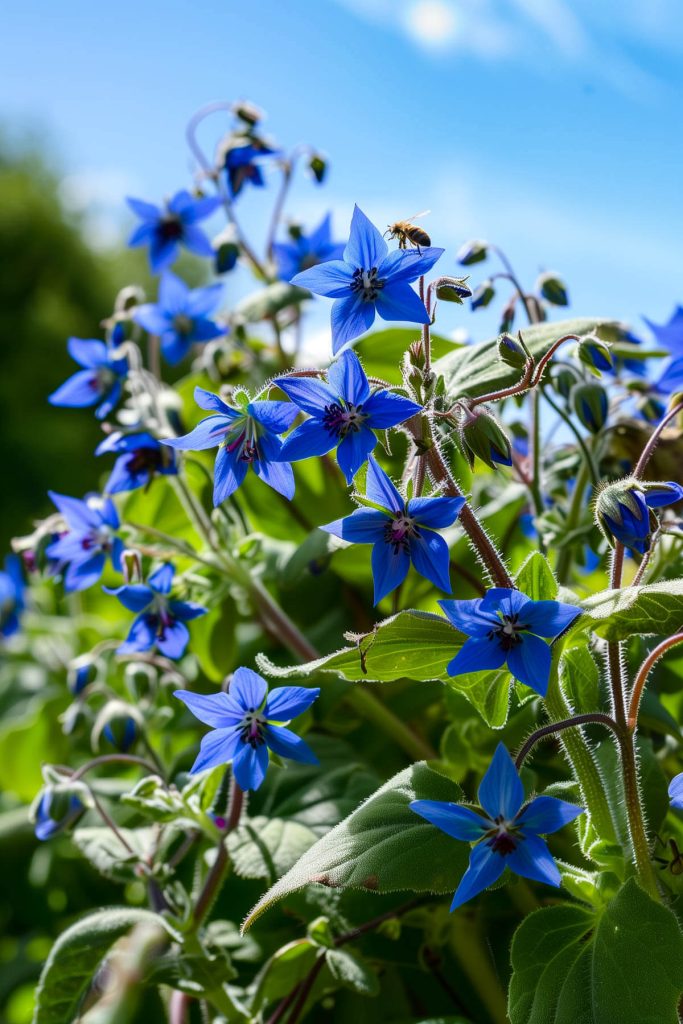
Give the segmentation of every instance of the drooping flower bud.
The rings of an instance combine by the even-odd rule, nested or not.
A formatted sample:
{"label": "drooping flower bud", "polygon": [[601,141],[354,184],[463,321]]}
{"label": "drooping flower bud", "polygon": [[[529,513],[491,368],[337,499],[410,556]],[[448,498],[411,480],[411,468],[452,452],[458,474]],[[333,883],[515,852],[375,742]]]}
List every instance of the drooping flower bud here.
{"label": "drooping flower bud", "polygon": [[82,784],[65,779],[56,783],[48,782],[38,795],[29,812],[35,827],[35,834],[38,839],[44,841],[69,828],[83,813],[88,802],[86,789]]}
{"label": "drooping flower bud", "polygon": [[498,341],[498,350],[501,360],[514,369],[520,369],[524,368],[529,358],[528,352],[519,341],[508,335],[504,334]]}
{"label": "drooping flower bud", "polygon": [[69,689],[74,696],[78,696],[85,688],[88,685],[95,680],[97,673],[96,662],[87,654],[78,657],[72,660],[68,667],[67,682]]}
{"label": "drooping flower bud", "polygon": [[468,411],[458,429],[458,433],[461,447],[471,466],[477,457],[493,470],[499,465],[509,466],[512,464],[511,447],[509,439],[495,418],[488,410],[482,407]]}
{"label": "drooping flower bud", "polygon": [[598,373],[611,370],[613,366],[613,358],[609,345],[595,337],[590,335],[580,340],[577,350],[577,353],[580,360],[594,372]]}
{"label": "drooping flower bud", "polygon": [[641,416],[649,423],[657,423],[662,419],[666,412],[666,407],[664,403],[652,395],[643,395],[637,402],[637,409]]}
{"label": "drooping flower bud", "polygon": [[461,247],[456,256],[457,261],[462,265],[468,266],[485,260],[488,255],[488,245],[485,241],[477,240],[470,240]]}
{"label": "drooping flower bud", "polygon": [[512,328],[514,323],[517,299],[518,298],[517,293],[514,293],[505,307],[502,312],[501,321],[499,328],[499,332],[502,334],[509,332]]}
{"label": "drooping flower bud", "polygon": [[683,499],[683,487],[673,482],[645,482],[629,478],[603,487],[596,500],[595,513],[597,524],[611,545],[618,541],[643,555],[651,546],[652,534],[659,522],[651,509],[671,504]]}
{"label": "drooping flower bud", "polygon": [[435,283],[435,288],[436,298],[441,301],[451,302],[462,304],[464,299],[472,297],[473,292],[467,283],[467,278],[458,278],[445,276],[439,278]]}
{"label": "drooping flower bud", "polygon": [[122,753],[128,752],[136,741],[141,730],[141,720],[136,709],[122,701],[112,700],[102,708],[94,724],[92,734],[92,742],[95,749],[99,747],[103,739],[116,750]]}
{"label": "drooping flower bud", "polygon": [[561,278],[555,272],[545,272],[539,276],[536,284],[536,288],[539,293],[546,301],[558,306],[567,306],[569,302],[568,294],[566,286]]}
{"label": "drooping flower bud", "polygon": [[254,104],[249,101],[238,101],[232,107],[233,113],[244,122],[252,127],[259,123],[265,116],[263,111]]}
{"label": "drooping flower bud", "polygon": [[608,412],[608,402],[607,395],[603,388],[597,383],[587,383],[583,384],[576,384],[572,389],[570,397],[574,409],[582,424],[593,433],[598,433],[606,423]]}
{"label": "drooping flower bud", "polygon": [[308,164],[308,168],[317,183],[322,184],[326,176],[328,168],[328,162],[320,153],[314,153],[311,157]]}
{"label": "drooping flower bud", "polygon": [[471,311],[488,306],[495,296],[495,290],[490,280],[486,280],[479,285],[473,292],[471,302]]}
{"label": "drooping flower bud", "polygon": [[576,376],[571,370],[561,367],[557,367],[553,372],[551,376],[551,383],[555,391],[566,400],[568,400],[571,392],[576,383]]}

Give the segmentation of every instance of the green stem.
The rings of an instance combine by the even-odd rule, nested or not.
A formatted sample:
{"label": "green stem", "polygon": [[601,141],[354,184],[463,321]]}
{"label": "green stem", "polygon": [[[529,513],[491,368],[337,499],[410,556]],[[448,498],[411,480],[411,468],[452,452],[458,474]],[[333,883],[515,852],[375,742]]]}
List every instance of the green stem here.
{"label": "green stem", "polygon": [[625,798],[629,826],[629,830],[638,877],[642,886],[655,901],[662,902],[651,858],[646,831],[644,814],[640,794],[633,736],[631,732],[625,731],[621,739],[620,747]]}
{"label": "green stem", "polygon": [[[584,505],[583,497],[588,479],[589,470],[586,462],[582,462],[575,482],[575,486],[565,525],[565,540],[569,537],[578,525]],[[556,568],[556,573],[559,583],[563,585],[568,582],[573,556],[573,549],[569,543],[560,550]]]}
{"label": "green stem", "polygon": [[[534,390],[531,395],[531,430],[532,464],[530,480],[530,492],[534,507],[535,515],[540,518],[544,511],[541,481],[541,441],[540,418],[540,394],[538,390]],[[539,550],[543,553],[545,548],[539,531]]]}
{"label": "green stem", "polygon": [[[508,1024],[507,1009],[505,995],[491,960],[491,956],[483,942],[478,928],[468,920],[466,928],[463,923],[456,922],[450,933],[450,944],[453,951],[486,1009],[492,1024]],[[471,916],[471,912],[465,912],[459,917]]]}
{"label": "green stem", "polygon": [[355,685],[346,693],[346,701],[367,720],[378,726],[412,757],[419,760],[436,758],[437,754],[428,742],[414,732],[407,726],[389,709],[381,702],[367,689],[359,685]]}
{"label": "green stem", "polygon": [[[583,801],[595,831],[602,839],[616,844],[617,838],[604,786],[592,754],[580,729],[568,729],[561,737],[562,744],[580,787]],[[562,642],[557,640],[553,646],[553,654],[549,684],[545,700],[546,710],[552,722],[560,722],[572,717],[572,710],[561,692],[558,675],[559,661],[562,648]]]}

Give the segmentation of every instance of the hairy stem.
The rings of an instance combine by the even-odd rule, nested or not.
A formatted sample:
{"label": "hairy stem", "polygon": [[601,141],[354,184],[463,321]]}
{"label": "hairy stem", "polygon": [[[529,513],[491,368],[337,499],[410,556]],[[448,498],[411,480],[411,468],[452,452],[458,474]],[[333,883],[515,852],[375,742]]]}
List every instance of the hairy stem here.
{"label": "hairy stem", "polygon": [[[565,540],[569,537],[578,525],[584,505],[583,496],[588,479],[588,468],[586,463],[582,462],[577,476],[570,506],[565,525]],[[559,583],[563,585],[568,582],[573,556],[571,544],[566,544],[560,551],[556,566],[556,573]]]}
{"label": "hairy stem", "polygon": [[642,664],[637,674],[631,695],[627,719],[628,730],[632,731],[636,729],[639,710],[643,692],[649,676],[656,662],[671,648],[683,642],[683,632],[679,632],[663,641],[651,651]]}
{"label": "hairy stem", "polygon": [[[466,928],[463,921],[459,928],[457,924],[450,930],[450,944],[453,951],[486,1009],[492,1024],[507,1024],[508,1020],[505,995],[495,969],[489,949],[485,945],[479,929],[476,925],[470,924]],[[470,917],[472,912],[466,912]]]}
{"label": "hairy stem", "polygon": [[515,760],[516,767],[519,770],[534,746],[543,739],[569,728],[595,723],[603,725],[608,728],[619,738],[620,731],[615,721],[610,716],[600,712],[593,712],[578,715],[561,721],[553,722],[534,731],[527,739],[520,750]]}

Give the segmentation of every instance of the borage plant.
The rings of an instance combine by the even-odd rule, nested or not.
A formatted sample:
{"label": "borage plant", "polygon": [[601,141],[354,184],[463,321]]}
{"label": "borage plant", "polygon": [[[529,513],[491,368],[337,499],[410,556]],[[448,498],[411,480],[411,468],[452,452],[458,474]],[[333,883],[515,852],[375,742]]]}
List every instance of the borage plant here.
{"label": "borage plant", "polygon": [[[683,981],[683,941],[676,916],[683,834],[679,741],[683,709],[676,651],[652,671],[683,638],[680,400],[676,322],[656,331],[661,348],[651,351],[618,319],[548,321],[550,312],[568,303],[566,285],[548,272],[528,290],[495,245],[470,241],[457,255],[464,267],[496,259],[501,267],[472,289],[442,248],[412,244],[408,233],[394,249],[358,206],[343,241],[324,214],[310,226],[282,220],[294,171],[304,164],[320,184],[327,161],[309,146],[288,152],[262,134],[260,111],[245,103],[212,105],[187,127],[197,180],[164,203],[128,201],[139,220],[129,244],[147,247],[159,294],[148,298],[133,284],[116,299],[101,340],[70,340],[70,351],[82,368],[50,396],[53,407],[92,407],[106,435],[99,448],[102,490],[82,497],[53,494],[56,512],[20,541],[0,578],[2,623],[12,703],[33,715],[39,692],[44,784],[34,799],[35,832],[53,851],[38,873],[57,871],[69,843],[108,881],[125,887],[116,905],[73,918],[79,900],[69,891],[36,995],[35,1024],[134,1019],[282,1023],[335,1020],[631,1024],[675,1022]],[[508,289],[497,339],[461,346],[435,330],[444,303],[491,305],[501,284]],[[331,342],[319,366],[301,367],[300,351],[312,293],[331,299]],[[266,201],[274,178],[280,180],[263,252],[245,234],[239,217],[241,194],[256,188]],[[224,279],[238,264],[254,273],[258,289],[228,311],[222,305]],[[234,121],[210,160],[197,143],[197,130],[208,115],[228,113]],[[190,289],[175,262],[185,248],[203,259],[219,281]],[[20,797],[34,794],[35,770],[27,768],[10,786]],[[377,317],[412,324],[366,333]],[[166,369],[182,362],[186,375],[169,384]],[[649,369],[670,350],[664,374]]]}

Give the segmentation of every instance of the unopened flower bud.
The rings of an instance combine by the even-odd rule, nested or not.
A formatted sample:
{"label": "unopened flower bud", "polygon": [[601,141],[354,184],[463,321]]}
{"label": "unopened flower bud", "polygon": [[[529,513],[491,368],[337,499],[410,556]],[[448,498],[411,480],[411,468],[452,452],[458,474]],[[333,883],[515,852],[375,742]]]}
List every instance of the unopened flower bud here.
{"label": "unopened flower bud", "polygon": [[328,167],[328,162],[323,156],[318,153],[314,153],[311,157],[308,164],[308,168],[312,174],[316,182],[319,184],[323,183],[327,173]]}
{"label": "unopened flower bud", "polygon": [[463,422],[459,427],[459,436],[462,449],[472,466],[475,458],[478,458],[491,468],[495,469],[497,465],[511,466],[512,462],[510,441],[492,414],[481,407],[468,412]]}
{"label": "unopened flower bud", "polygon": [[140,700],[150,696],[156,688],[158,673],[155,666],[142,662],[130,662],[124,668],[124,682],[134,700]]}
{"label": "unopened flower bud", "polygon": [[503,310],[499,330],[500,334],[505,334],[511,330],[513,326],[515,317],[517,295],[515,293]]}
{"label": "unopened flower bud", "polygon": [[128,548],[123,551],[121,558],[121,569],[124,580],[126,584],[141,582],[143,578],[142,563],[142,559],[140,553],[136,549]]}
{"label": "unopened flower bud", "polygon": [[561,306],[567,306],[569,302],[568,293],[565,285],[561,278],[554,272],[545,272],[539,276],[536,284],[536,288],[540,295],[547,301],[554,305]]}
{"label": "unopened flower bud", "polygon": [[580,360],[593,371],[603,372],[611,370],[613,366],[613,358],[609,345],[594,336],[587,336],[579,342],[577,353]]}
{"label": "unopened flower bud", "polygon": [[637,401],[638,412],[648,423],[657,423],[662,419],[666,412],[666,407],[664,403],[652,395],[645,395]]}
{"label": "unopened flower bud", "polygon": [[675,503],[683,498],[683,487],[673,482],[645,482],[628,478],[608,485],[601,490],[597,498],[595,508],[596,522],[612,547],[617,540],[628,548],[643,554],[651,547],[652,534],[657,525],[657,518],[651,509]]}
{"label": "unopened flower bud", "polygon": [[85,687],[95,680],[97,673],[96,662],[87,654],[76,658],[69,663],[67,678],[67,684],[71,693],[77,696],[85,689]]}
{"label": "unopened flower bud", "polygon": [[471,303],[471,308],[473,311],[479,308],[484,308],[489,305],[495,296],[495,290],[490,280],[486,280],[479,285],[473,292]]}
{"label": "unopened flower bud", "polygon": [[607,395],[603,388],[597,383],[576,384],[572,389],[570,397],[574,409],[582,424],[593,433],[598,433],[606,423],[608,412],[608,404]]}
{"label": "unopened flower bud", "polygon": [[568,400],[571,392],[576,383],[576,376],[570,369],[558,368],[552,374],[551,379],[551,383],[555,391],[566,400]]}
{"label": "unopened flower bud", "polygon": [[509,366],[516,369],[520,369],[524,368],[529,357],[527,353],[519,341],[509,335],[505,334],[498,340],[498,350],[499,356],[504,363]]}
{"label": "unopened flower bud", "polygon": [[472,289],[466,284],[467,278],[462,278],[448,277],[444,276],[439,278],[435,283],[435,293],[438,300],[462,304],[464,299],[472,297]]}
{"label": "unopened flower bud", "polygon": [[265,116],[264,112],[254,104],[249,101],[238,101],[232,107],[233,113],[248,125],[254,126],[260,122]]}
{"label": "unopened flower bud", "polygon": [[488,255],[488,244],[480,240],[471,240],[464,244],[457,253],[456,259],[462,265],[468,266],[485,260]]}
{"label": "unopened flower bud", "polygon": [[424,347],[421,340],[417,340],[409,345],[408,352],[408,359],[409,365],[421,369],[423,369],[426,363],[426,359]]}
{"label": "unopened flower bud", "polygon": [[85,806],[78,795],[83,788],[76,783],[72,785],[66,780],[64,784],[48,785],[42,790],[31,809],[31,817],[35,824],[35,834],[37,838],[44,841],[67,829],[78,819],[85,810]]}
{"label": "unopened flower bud", "polygon": [[135,708],[119,700],[112,700],[102,708],[94,724],[92,734],[92,742],[95,749],[100,746],[102,738],[115,749],[123,754],[129,751],[134,744],[141,730],[141,722],[139,714]]}

